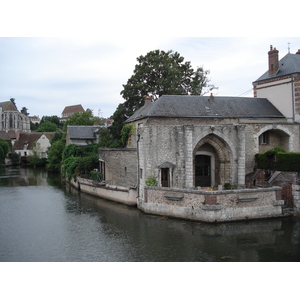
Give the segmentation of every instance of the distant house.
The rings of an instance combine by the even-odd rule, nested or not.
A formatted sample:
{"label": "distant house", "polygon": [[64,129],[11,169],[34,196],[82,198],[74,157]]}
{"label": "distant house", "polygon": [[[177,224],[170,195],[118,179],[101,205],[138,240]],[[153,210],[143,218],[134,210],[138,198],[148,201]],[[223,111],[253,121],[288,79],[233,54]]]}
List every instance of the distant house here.
{"label": "distant house", "polygon": [[279,51],[271,46],[268,55],[268,59],[269,69],[255,81],[253,83],[255,97],[265,97],[286,117],[289,122],[300,122],[300,48],[296,54],[287,53],[280,61],[278,57]]}
{"label": "distant house", "polygon": [[30,122],[32,122],[34,124],[39,124],[40,123],[40,119],[39,116],[29,116]]}
{"label": "distant house", "polygon": [[17,153],[21,156],[21,159],[34,154],[35,153],[41,158],[47,158],[47,151],[50,146],[50,142],[53,137],[54,133],[49,133],[35,132],[33,133],[21,133],[18,140],[14,143],[13,148],[12,150]]}
{"label": "distant house", "polygon": [[105,126],[94,125],[92,126],[67,126],[66,145],[74,144],[80,147],[85,146],[89,144],[96,143],[98,142],[99,133],[98,132],[99,128],[103,127]]}
{"label": "distant house", "polygon": [[83,112],[85,111],[82,106],[81,104],[78,105],[66,106],[63,111],[62,114],[61,121],[66,121],[67,118],[73,114],[77,112]]}

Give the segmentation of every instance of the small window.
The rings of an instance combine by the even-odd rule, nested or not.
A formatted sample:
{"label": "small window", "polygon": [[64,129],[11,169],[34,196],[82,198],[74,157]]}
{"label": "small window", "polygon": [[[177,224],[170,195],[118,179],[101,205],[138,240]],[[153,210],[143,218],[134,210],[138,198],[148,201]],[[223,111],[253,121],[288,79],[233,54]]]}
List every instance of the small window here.
{"label": "small window", "polygon": [[260,139],[260,143],[261,145],[265,145],[268,144],[268,134],[269,133],[265,132],[261,134]]}

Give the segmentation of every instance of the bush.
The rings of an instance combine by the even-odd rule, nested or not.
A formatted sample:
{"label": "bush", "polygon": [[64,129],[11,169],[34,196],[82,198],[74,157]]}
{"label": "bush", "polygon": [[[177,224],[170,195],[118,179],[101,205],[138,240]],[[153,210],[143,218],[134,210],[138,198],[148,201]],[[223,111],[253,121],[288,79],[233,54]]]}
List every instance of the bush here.
{"label": "bush", "polygon": [[264,153],[258,153],[255,157],[257,165],[257,168],[261,169],[272,170],[292,172],[299,172],[300,170],[300,153],[289,152],[285,152],[282,148],[278,147],[274,147],[274,148]]}
{"label": "bush", "polygon": [[149,176],[146,181],[145,184],[148,186],[157,186],[157,181],[155,177],[153,176]]}

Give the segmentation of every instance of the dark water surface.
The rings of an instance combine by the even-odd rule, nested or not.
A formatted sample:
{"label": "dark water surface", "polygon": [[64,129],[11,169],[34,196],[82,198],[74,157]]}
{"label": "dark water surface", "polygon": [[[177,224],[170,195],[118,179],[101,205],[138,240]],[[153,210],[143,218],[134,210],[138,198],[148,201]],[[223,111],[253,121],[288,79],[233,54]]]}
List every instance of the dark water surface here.
{"label": "dark water surface", "polygon": [[220,224],[207,224],[147,215],[141,212],[136,208],[115,203],[81,193],[65,184],[58,175],[51,175],[40,169],[7,168],[0,170],[0,261],[5,262],[111,262],[222,262],[270,262],[300,262],[300,219],[290,218]]}

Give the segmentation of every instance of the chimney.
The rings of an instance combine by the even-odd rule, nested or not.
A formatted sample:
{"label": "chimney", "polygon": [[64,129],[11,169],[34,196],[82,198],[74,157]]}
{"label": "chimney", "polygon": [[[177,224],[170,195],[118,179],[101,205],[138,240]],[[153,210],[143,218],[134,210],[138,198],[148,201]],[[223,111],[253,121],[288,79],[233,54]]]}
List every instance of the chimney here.
{"label": "chimney", "polygon": [[213,93],[211,93],[209,99],[207,100],[211,103],[214,102],[214,98]]}
{"label": "chimney", "polygon": [[298,49],[298,52],[297,50],[296,54],[300,54],[300,49]]}
{"label": "chimney", "polygon": [[144,97],[145,102],[144,105],[145,107],[149,106],[152,101],[152,97],[147,95]]}
{"label": "chimney", "polygon": [[272,76],[276,74],[278,70],[279,65],[278,56],[279,51],[274,47],[274,50],[272,44],[270,47],[270,51],[268,52],[269,60],[269,75]]}

